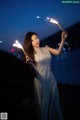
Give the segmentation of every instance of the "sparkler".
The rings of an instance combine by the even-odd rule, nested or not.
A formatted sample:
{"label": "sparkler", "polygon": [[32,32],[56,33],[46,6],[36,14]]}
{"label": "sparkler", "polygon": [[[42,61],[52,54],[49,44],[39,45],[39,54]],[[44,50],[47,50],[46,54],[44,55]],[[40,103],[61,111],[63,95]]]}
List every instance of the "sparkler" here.
{"label": "sparkler", "polygon": [[28,61],[30,60],[27,54],[22,46],[18,41],[17,39],[13,45],[13,47],[16,47],[22,50],[26,57],[26,61],[27,59],[26,63]]}
{"label": "sparkler", "polygon": [[55,20],[55,19],[48,17],[44,18],[44,17],[37,16],[36,18],[38,19],[42,18],[46,21],[48,21],[52,23],[57,24],[59,28],[63,31],[65,31],[58,22],[58,21]]}
{"label": "sparkler", "polygon": [[55,19],[51,18],[48,20],[52,23],[57,24],[62,31],[64,31],[64,30],[61,26]]}

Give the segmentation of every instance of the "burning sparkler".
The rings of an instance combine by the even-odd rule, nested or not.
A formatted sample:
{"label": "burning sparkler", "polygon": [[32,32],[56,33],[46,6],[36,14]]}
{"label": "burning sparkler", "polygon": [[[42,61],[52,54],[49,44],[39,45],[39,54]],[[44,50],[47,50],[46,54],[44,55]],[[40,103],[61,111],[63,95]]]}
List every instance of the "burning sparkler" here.
{"label": "burning sparkler", "polygon": [[55,19],[51,18],[48,20],[52,23],[57,24],[62,31],[64,31],[64,30],[61,26]]}
{"label": "burning sparkler", "polygon": [[30,60],[27,54],[22,46],[18,41],[17,39],[13,45],[13,47],[16,47],[22,50],[26,57],[26,60],[29,61]]}
{"label": "burning sparkler", "polygon": [[55,20],[55,19],[48,17],[44,18],[44,17],[37,16],[36,18],[41,19],[39,18],[43,18],[43,19],[52,23],[57,24],[62,31],[65,31],[58,22],[58,21]]}

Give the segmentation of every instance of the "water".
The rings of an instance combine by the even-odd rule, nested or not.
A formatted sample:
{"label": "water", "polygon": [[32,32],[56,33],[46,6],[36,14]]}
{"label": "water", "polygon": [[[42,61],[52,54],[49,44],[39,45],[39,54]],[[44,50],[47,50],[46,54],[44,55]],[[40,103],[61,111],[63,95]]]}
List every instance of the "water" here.
{"label": "water", "polygon": [[80,85],[80,50],[73,50],[75,51],[65,52],[58,56],[53,56],[52,63],[52,67],[53,73],[57,82],[61,83],[65,83],[75,85]]}

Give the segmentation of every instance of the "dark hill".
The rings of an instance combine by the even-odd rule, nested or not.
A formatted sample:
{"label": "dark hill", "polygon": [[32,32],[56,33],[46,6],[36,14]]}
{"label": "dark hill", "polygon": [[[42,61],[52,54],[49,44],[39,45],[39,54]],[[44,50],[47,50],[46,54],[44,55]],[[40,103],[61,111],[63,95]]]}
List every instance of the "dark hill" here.
{"label": "dark hill", "polygon": [[31,120],[37,120],[37,115],[34,97],[34,77],[30,66],[28,65],[30,64],[25,63],[22,61],[18,59],[14,56],[6,52],[2,51],[0,51],[0,91],[1,89],[0,94],[1,92],[0,97],[0,101],[1,99],[0,106],[0,112],[7,112],[8,114],[8,116],[9,120],[27,120],[29,118]]}

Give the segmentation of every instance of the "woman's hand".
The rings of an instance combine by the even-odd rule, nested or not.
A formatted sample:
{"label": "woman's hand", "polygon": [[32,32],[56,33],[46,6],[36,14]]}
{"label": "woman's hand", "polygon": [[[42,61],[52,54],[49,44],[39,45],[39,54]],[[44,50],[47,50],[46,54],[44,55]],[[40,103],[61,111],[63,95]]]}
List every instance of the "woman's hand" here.
{"label": "woman's hand", "polygon": [[61,35],[61,39],[64,40],[68,37],[68,33],[65,31],[63,31]]}

